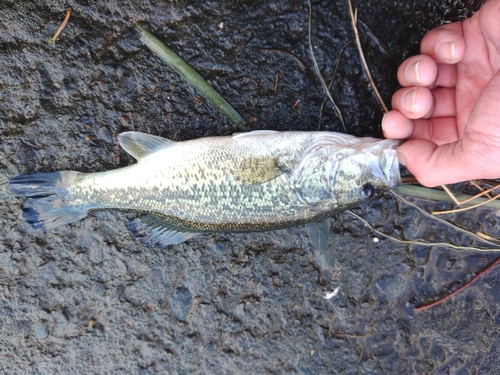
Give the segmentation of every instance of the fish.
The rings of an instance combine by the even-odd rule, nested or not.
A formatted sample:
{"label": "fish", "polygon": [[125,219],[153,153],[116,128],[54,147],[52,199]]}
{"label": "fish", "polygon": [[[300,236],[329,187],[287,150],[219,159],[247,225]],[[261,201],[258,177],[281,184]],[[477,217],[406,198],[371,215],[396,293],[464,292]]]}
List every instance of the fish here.
{"label": "fish", "polygon": [[181,243],[200,233],[213,232],[246,232],[267,231],[312,223],[308,228],[309,235],[317,242],[316,247],[324,249],[331,216],[338,212],[351,208],[376,197],[400,183],[399,167],[395,148],[400,142],[387,139],[359,138],[341,133],[261,130],[227,136],[202,138],[178,142],[140,132],[126,132],[119,134],[118,140],[123,149],[137,160],[135,164],[114,170],[92,173],[65,171],[25,174],[12,178],[9,183],[12,193],[27,196],[23,209],[24,218],[31,227],[38,230],[48,230],[83,219],[89,212],[109,209],[138,212],[139,216],[131,227],[146,243],[162,247]]}

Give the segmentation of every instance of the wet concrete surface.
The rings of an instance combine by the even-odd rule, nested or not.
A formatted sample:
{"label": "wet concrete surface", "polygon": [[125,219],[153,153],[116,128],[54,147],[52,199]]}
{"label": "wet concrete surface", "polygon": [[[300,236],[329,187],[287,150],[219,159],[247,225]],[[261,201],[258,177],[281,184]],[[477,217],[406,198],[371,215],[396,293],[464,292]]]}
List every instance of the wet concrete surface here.
{"label": "wet concrete surface", "polygon": [[[332,246],[335,252],[335,267],[330,273],[316,270],[304,227],[264,233],[240,234],[208,234],[162,250],[150,248],[133,238],[127,226],[134,215],[114,212],[95,212],[82,221],[47,232],[31,232],[21,217],[22,197],[13,196],[6,183],[11,176],[38,171],[71,170],[90,172],[113,169],[134,162],[118,147],[116,135],[123,131],[137,130],[178,140],[235,133],[237,129],[145,47],[133,27],[133,20],[146,27],[199,71],[247,121],[251,129],[300,130],[342,130],[330,103],[326,104],[319,122],[323,91],[311,68],[307,38],[307,1],[171,1],[150,2],[2,1],[0,25],[0,260],[0,372],[7,374],[151,374],[155,373],[202,374],[264,373],[333,374],[498,374],[499,270],[494,270],[460,294],[432,309],[415,312],[415,307],[451,292],[493,261],[499,255],[453,249],[448,246],[405,245],[377,235],[347,212],[332,218]],[[363,47],[379,89],[387,102],[396,88],[395,71],[403,59],[418,52],[419,39],[432,27],[469,16],[475,4],[456,1],[369,1],[358,4]],[[380,230],[402,240],[415,239],[469,246],[485,245],[470,235],[432,219],[390,194],[354,211]],[[342,111],[349,133],[361,136],[380,136],[381,111],[363,71],[353,42],[344,49],[332,91]],[[313,1],[313,45],[322,75],[330,78],[342,47],[354,38],[345,1]],[[483,209],[446,217],[460,227],[499,237],[497,213]],[[54,47],[47,44],[70,6],[74,10],[68,25]],[[446,207],[418,201],[427,210]],[[265,50],[278,50],[293,54],[306,68],[289,55]],[[338,287],[338,294],[330,299],[323,298]]]}

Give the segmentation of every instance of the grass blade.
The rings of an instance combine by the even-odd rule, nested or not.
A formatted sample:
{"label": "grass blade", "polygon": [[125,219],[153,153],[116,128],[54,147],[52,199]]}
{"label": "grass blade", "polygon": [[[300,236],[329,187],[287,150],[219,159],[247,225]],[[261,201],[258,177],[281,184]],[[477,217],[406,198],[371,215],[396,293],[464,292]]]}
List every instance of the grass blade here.
{"label": "grass blade", "polygon": [[230,105],[225,99],[220,96],[206,80],[178,55],[153,35],[141,26],[136,23],[135,26],[141,35],[141,39],[151,51],[155,53],[188,82],[194,86],[200,93],[225,115],[237,126],[242,130],[247,131],[244,120]]}
{"label": "grass blade", "polygon": [[[402,185],[394,189],[395,192],[402,195],[410,196],[418,198],[431,200],[439,202],[453,202],[452,198],[444,191],[413,185]],[[500,209],[500,200],[495,200],[485,203],[489,200],[483,197],[479,197],[473,200],[475,201],[468,202],[464,205],[472,205],[483,202],[485,207],[496,209]],[[467,199],[472,197],[470,195],[460,194],[455,194],[455,196],[459,201]]]}

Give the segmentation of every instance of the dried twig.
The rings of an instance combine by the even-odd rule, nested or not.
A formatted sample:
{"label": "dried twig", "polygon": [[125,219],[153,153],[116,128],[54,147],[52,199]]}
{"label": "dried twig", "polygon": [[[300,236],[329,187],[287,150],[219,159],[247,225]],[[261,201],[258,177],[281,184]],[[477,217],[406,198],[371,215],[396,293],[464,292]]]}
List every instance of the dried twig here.
{"label": "dried twig", "polygon": [[308,0],[309,8],[308,28],[308,32],[309,48],[311,57],[313,64],[314,70],[320,81],[324,89],[326,94],[332,103],[337,114],[342,124],[345,134],[347,132],[343,118],[340,110],[336,103],[333,99],[325,82],[321,74],[314,54],[312,40],[311,32],[312,28],[311,24],[312,14],[312,7],[311,0]]}
{"label": "dried twig", "polygon": [[64,19],[56,31],[56,32],[52,38],[48,40],[48,43],[54,45],[56,41],[66,26],[68,22],[72,12],[72,10],[73,9],[69,8]]}
{"label": "dried twig", "polygon": [[355,35],[355,38],[358,49],[362,63],[369,80],[376,95],[385,112],[389,111],[379,92],[375,83],[372,76],[365,58],[362,48],[357,27],[357,9],[353,12],[351,1],[352,0],[348,0],[349,10],[352,24]]}
{"label": "dried twig", "polygon": [[277,93],[278,85],[279,77],[279,73],[277,72],[275,76],[274,92],[275,96]]}
{"label": "dried twig", "polygon": [[422,311],[438,305],[464,290],[481,277],[485,275],[497,266],[500,262],[500,258],[497,258],[494,262],[485,269],[480,272],[469,281],[454,291],[435,301],[431,303],[427,304],[421,305],[415,308],[415,311]]}

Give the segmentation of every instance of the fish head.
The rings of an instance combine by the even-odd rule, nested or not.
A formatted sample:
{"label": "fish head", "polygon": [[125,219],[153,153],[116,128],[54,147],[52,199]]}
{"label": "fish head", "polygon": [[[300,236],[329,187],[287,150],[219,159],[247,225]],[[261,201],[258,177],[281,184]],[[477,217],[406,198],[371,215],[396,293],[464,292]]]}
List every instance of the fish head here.
{"label": "fish head", "polygon": [[303,156],[294,173],[293,183],[300,199],[308,205],[313,206],[322,211],[331,211],[345,209],[367,201],[400,184],[399,165],[395,148],[401,143],[394,140],[383,140],[371,138],[359,138],[342,135],[338,135],[339,140],[332,139],[320,141],[315,147],[310,147]]}
{"label": "fish head", "polygon": [[371,138],[360,138],[358,143],[353,145],[354,147],[345,149],[336,153],[334,157],[338,163],[330,162],[332,166],[329,171],[329,186],[336,201],[339,207],[352,206],[374,198],[380,196],[383,192],[396,187],[401,183],[397,153],[395,149],[400,143],[400,141],[390,140],[379,140]]}

